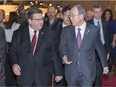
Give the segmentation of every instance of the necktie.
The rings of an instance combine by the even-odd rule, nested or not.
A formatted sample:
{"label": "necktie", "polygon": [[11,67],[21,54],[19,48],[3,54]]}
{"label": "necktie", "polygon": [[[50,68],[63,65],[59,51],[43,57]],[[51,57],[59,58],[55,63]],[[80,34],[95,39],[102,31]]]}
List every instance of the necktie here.
{"label": "necktie", "polygon": [[98,20],[97,23],[97,25],[100,29],[100,24]]}
{"label": "necktie", "polygon": [[34,50],[36,42],[37,37],[36,36],[36,32],[38,31],[34,31],[34,33],[31,44],[32,50],[33,55],[34,54]]}
{"label": "necktie", "polygon": [[97,23],[99,24],[97,25],[100,29],[100,37],[103,45],[104,44],[105,44],[104,36],[102,27],[100,26],[100,22],[98,21]]}
{"label": "necktie", "polygon": [[81,42],[81,34],[80,30],[82,29],[78,28],[77,38],[78,48],[80,48]]}

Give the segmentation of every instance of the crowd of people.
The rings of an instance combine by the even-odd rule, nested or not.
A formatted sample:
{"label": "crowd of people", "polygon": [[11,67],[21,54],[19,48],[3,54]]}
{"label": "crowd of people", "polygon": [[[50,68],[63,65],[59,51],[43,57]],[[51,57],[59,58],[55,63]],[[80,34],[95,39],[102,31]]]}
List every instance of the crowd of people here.
{"label": "crowd of people", "polygon": [[47,8],[47,12],[43,15],[42,10],[38,9],[36,6],[32,6],[24,11],[24,7],[19,7],[18,13],[16,12],[9,12],[9,20],[4,22],[5,15],[5,11],[2,9],[0,9],[0,67],[0,86],[18,86],[20,87],[27,86],[31,87],[36,86],[44,86],[51,87],[49,86],[64,87],[70,87],[74,86],[79,87],[91,87],[102,86],[102,78],[104,74],[109,75],[107,76],[112,76],[112,69],[116,69],[116,22],[113,18],[112,10],[108,9],[102,12],[102,7],[98,5],[94,5],[92,8],[92,11],[85,11],[85,9],[81,4],[71,5],[66,6],[61,10],[59,16],[59,11],[56,11],[55,7],[51,6]]}

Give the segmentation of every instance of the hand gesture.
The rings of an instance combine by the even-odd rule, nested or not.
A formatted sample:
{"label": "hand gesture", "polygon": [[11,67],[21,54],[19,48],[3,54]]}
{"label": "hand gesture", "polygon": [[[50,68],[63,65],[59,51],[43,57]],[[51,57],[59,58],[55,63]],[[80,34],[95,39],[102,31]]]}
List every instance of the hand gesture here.
{"label": "hand gesture", "polygon": [[72,62],[73,61],[68,61],[68,59],[66,55],[64,55],[63,58],[63,62],[66,64],[71,64]]}
{"label": "hand gesture", "polygon": [[21,69],[19,65],[18,64],[14,64],[12,67],[13,71],[15,75],[20,76],[21,74]]}
{"label": "hand gesture", "polygon": [[103,74],[108,74],[109,70],[108,67],[104,67],[103,70]]}

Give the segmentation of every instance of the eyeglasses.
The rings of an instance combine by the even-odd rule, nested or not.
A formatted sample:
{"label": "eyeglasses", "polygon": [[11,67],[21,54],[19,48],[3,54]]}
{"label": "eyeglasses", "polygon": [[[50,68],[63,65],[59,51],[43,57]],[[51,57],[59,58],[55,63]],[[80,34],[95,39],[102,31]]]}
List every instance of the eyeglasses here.
{"label": "eyeglasses", "polygon": [[72,15],[71,13],[70,17],[81,16],[79,14],[75,15]]}

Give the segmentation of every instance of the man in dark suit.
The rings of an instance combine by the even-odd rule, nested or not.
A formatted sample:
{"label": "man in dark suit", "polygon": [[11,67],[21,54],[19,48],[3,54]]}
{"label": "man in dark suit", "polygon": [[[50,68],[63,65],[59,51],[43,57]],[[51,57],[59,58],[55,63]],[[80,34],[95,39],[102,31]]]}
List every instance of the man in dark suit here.
{"label": "man in dark suit", "polygon": [[5,84],[4,79],[5,81],[4,73],[4,69],[6,56],[6,44],[5,35],[4,31],[2,27],[0,27],[0,86],[5,86]]}
{"label": "man in dark suit", "polygon": [[57,82],[61,81],[62,77],[62,68],[61,61],[58,57],[57,39],[56,39],[54,31],[46,29],[47,28],[43,27],[43,20],[42,11],[35,7],[32,7],[28,9],[27,16],[28,24],[24,24],[24,26],[14,32],[13,38],[11,44],[10,52],[11,58],[12,68],[15,75],[17,75],[17,83],[22,86],[51,86],[52,82],[52,77],[54,71],[55,78],[56,83]]}
{"label": "man in dark suit", "polygon": [[105,74],[109,73],[108,72],[108,67],[105,52],[104,48],[101,42],[99,32],[99,28],[91,24],[87,23],[84,21],[85,9],[80,5],[75,5],[71,8],[70,13],[70,18],[73,26],[70,26],[66,27],[62,30],[60,47],[60,51],[64,64],[65,62],[65,77],[69,87],[72,86],[90,87],[92,86],[96,76],[96,66],[94,66],[92,65],[96,64],[95,52],[95,48],[102,62],[102,66],[104,71],[102,72]]}
{"label": "man in dark suit", "polygon": [[67,7],[66,5],[63,9],[63,13],[62,11],[63,16],[63,20],[58,23],[57,24],[57,31],[58,29],[57,33],[58,39],[60,43],[61,33],[63,28],[67,26],[71,25],[70,16],[70,12],[71,6],[69,4]]}
{"label": "man in dark suit", "polygon": [[[54,35],[57,36],[58,40],[57,46],[59,47],[59,44],[61,32],[61,27],[62,19],[60,19],[56,17],[57,13],[55,7],[51,6],[49,7],[48,7],[47,11],[46,15],[47,13],[48,18],[49,19],[44,21],[44,26],[49,27],[47,29],[55,31],[56,34]],[[57,87],[59,87],[63,86],[63,80],[58,83],[54,81],[53,85]],[[61,59],[60,56],[60,54],[58,58]]]}
{"label": "man in dark suit", "polygon": [[[67,26],[71,25],[70,16],[70,12],[71,6],[69,4],[67,7],[66,5],[63,9],[63,13],[62,11],[63,15],[63,21],[58,24],[57,25],[58,30],[57,34],[58,38],[58,46],[59,46],[61,38],[61,33],[63,28]],[[57,85],[57,83],[54,85],[58,87],[59,85],[61,87],[62,86],[66,86],[67,84],[65,78],[63,78],[63,80],[59,83]],[[63,65],[63,75],[64,73],[64,63]],[[60,54],[58,55],[60,56]],[[58,57],[60,58],[62,57]]]}
{"label": "man in dark suit", "polygon": [[[110,47],[109,32],[109,26],[108,22],[104,21],[106,20],[101,19],[102,13],[102,11],[101,6],[97,5],[94,5],[93,8],[93,15],[94,15],[93,19],[92,19],[89,21],[88,22],[95,25],[96,26],[100,27],[100,38],[102,42],[103,46],[104,45],[107,56],[107,60],[108,59],[110,51]],[[103,76],[102,71],[101,60],[98,55],[96,55],[97,63],[97,71],[100,71],[98,72],[97,72],[96,79],[94,85],[97,86],[102,86],[102,74]]]}
{"label": "man in dark suit", "polygon": [[60,27],[59,26],[59,25],[62,21],[62,19],[56,17],[57,14],[56,11],[55,7],[51,6],[53,7],[48,7],[47,12],[48,20],[45,21],[44,26],[48,27],[48,29],[51,29],[55,31],[56,33],[56,35],[58,35]]}

